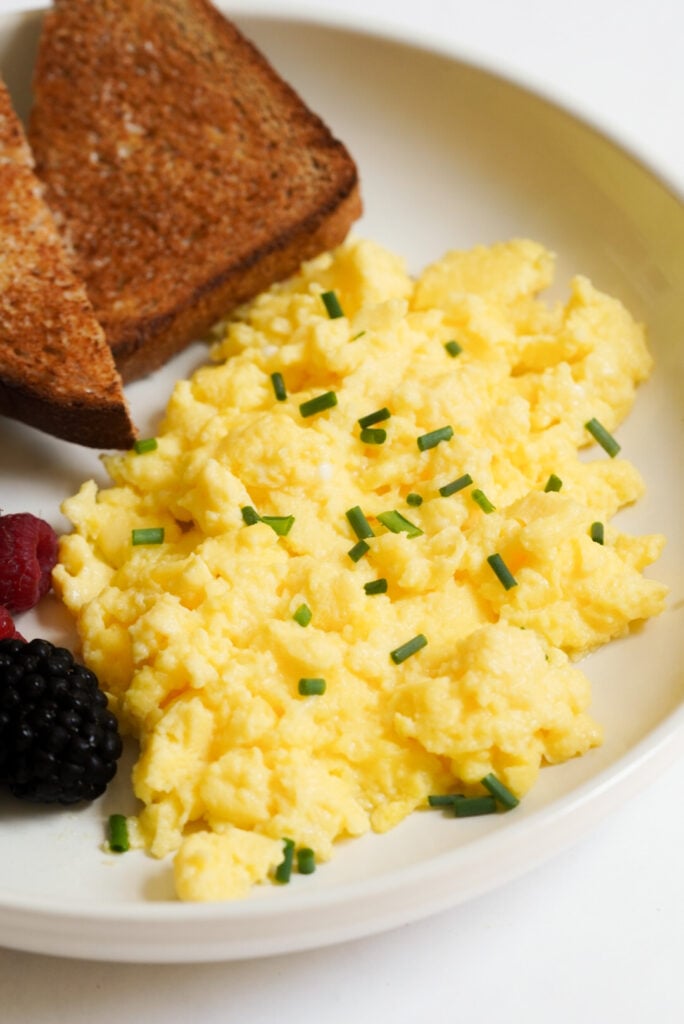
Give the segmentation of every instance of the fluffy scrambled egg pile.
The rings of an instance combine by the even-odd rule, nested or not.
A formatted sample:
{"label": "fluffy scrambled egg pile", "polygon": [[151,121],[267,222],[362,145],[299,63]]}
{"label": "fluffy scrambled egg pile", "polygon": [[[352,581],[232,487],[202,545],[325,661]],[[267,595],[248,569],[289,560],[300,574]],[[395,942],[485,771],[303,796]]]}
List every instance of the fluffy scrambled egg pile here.
{"label": "fluffy scrambled egg pile", "polygon": [[[536,297],[552,281],[553,257],[534,241],[518,241],[449,254],[412,280],[399,257],[363,239],[304,265],[299,275],[261,295],[226,324],[216,364],[177,384],[155,444],[105,460],[113,485],[100,491],[91,480],[63,506],[75,530],[63,539],[55,583],[77,620],[85,660],[98,674],[121,720],[142,745],[132,781],[144,808],[138,818],[139,841],[160,858],[173,852],[177,894],[184,899],[232,899],[273,876],[287,836],[325,861],[337,839],[390,829],[433,794],[482,791],[479,781],[491,772],[519,797],[532,786],[541,766],[582,754],[600,742],[600,729],[588,713],[590,683],[572,660],[662,610],[666,588],[641,573],[662,551],[662,536],[628,537],[609,523],[618,508],[640,497],[644,484],[633,465],[597,447],[585,424],[595,420],[610,433],[626,414],[651,365],[642,330],[617,301],[576,277],[566,304],[549,305]],[[579,459],[578,449],[591,445],[594,457]]]}

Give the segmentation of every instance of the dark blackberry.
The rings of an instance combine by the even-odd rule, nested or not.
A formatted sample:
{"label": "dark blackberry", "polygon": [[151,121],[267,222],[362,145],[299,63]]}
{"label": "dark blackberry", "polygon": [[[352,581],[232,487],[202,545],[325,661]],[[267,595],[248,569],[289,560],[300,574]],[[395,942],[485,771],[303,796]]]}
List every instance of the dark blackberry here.
{"label": "dark blackberry", "polygon": [[33,802],[70,804],[92,800],[101,795],[115,774],[122,747],[116,717],[107,709],[107,700],[94,673],[75,662],[71,653],[44,640],[0,639],[0,778],[17,798]]}

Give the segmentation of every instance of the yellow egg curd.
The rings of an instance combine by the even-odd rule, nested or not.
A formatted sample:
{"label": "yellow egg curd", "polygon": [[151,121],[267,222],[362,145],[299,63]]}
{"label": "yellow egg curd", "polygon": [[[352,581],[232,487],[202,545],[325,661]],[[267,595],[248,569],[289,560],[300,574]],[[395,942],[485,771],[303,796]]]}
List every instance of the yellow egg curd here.
{"label": "yellow egg curd", "polygon": [[482,793],[481,780],[491,773],[519,798],[533,785],[541,766],[581,755],[600,742],[600,728],[589,715],[590,685],[573,660],[663,609],[666,589],[641,571],[661,553],[662,536],[630,537],[609,522],[619,508],[641,496],[643,481],[631,463],[597,444],[586,423],[596,423],[608,439],[632,405],[636,385],[652,368],[643,333],[620,303],[577,276],[565,304],[547,304],[537,296],[553,279],[553,256],[536,242],[520,240],[448,254],[413,280],[400,257],[367,240],[351,240],[245,306],[224,324],[212,364],[177,384],[154,444],[104,459],[112,484],[101,490],[91,480],[63,505],[74,531],[62,539],[54,583],[78,624],[84,658],[110,694],[113,708],[141,746],[132,782],[143,807],[136,824],[143,844],[155,856],[172,855],[180,899],[228,899],[270,879],[282,860],[285,837],[325,862],[338,839],[389,829],[437,793]]}

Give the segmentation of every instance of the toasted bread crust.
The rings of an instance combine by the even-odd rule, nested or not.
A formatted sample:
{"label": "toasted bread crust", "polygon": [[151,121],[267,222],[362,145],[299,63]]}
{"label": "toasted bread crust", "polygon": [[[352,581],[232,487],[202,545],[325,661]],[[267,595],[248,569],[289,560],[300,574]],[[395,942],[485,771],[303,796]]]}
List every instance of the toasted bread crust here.
{"label": "toasted bread crust", "polygon": [[0,412],[58,437],[87,446],[127,448],[132,444],[136,433],[129,416],[120,379],[101,328],[97,322],[83,286],[70,269],[67,256],[33,170],[30,150],[4,84],[0,81]]}
{"label": "toasted bread crust", "polygon": [[29,132],[38,174],[46,184],[47,194],[124,379],[132,379],[153,370],[237,304],[296,270],[300,262],[341,242],[361,210],[357,170],[348,153],[238,29],[205,0],[58,0],[46,17],[34,82],[35,105]]}

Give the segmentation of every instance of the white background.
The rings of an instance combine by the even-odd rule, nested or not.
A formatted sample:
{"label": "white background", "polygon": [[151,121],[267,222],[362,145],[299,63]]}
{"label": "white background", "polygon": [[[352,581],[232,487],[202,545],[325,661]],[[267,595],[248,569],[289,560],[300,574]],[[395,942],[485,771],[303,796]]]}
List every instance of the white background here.
{"label": "white background", "polygon": [[[515,882],[449,912],[387,934],[323,950],[243,963],[176,966],[137,966],[67,961],[0,950],[0,1016],[10,1024],[71,1024],[140,1021],[151,1024],[232,1022],[282,1024],[449,1021],[566,1024],[603,1022],[677,1024],[684,1020],[684,760],[683,756],[654,785],[614,813],[573,848]],[[557,97],[640,152],[684,190],[684,5],[678,0],[574,0],[566,5],[547,0],[344,0],[318,0],[297,9],[407,27],[452,43],[456,53],[483,61]],[[0,11],[37,6],[26,0],[0,0]],[[286,0],[250,6],[281,12],[293,6]]]}

